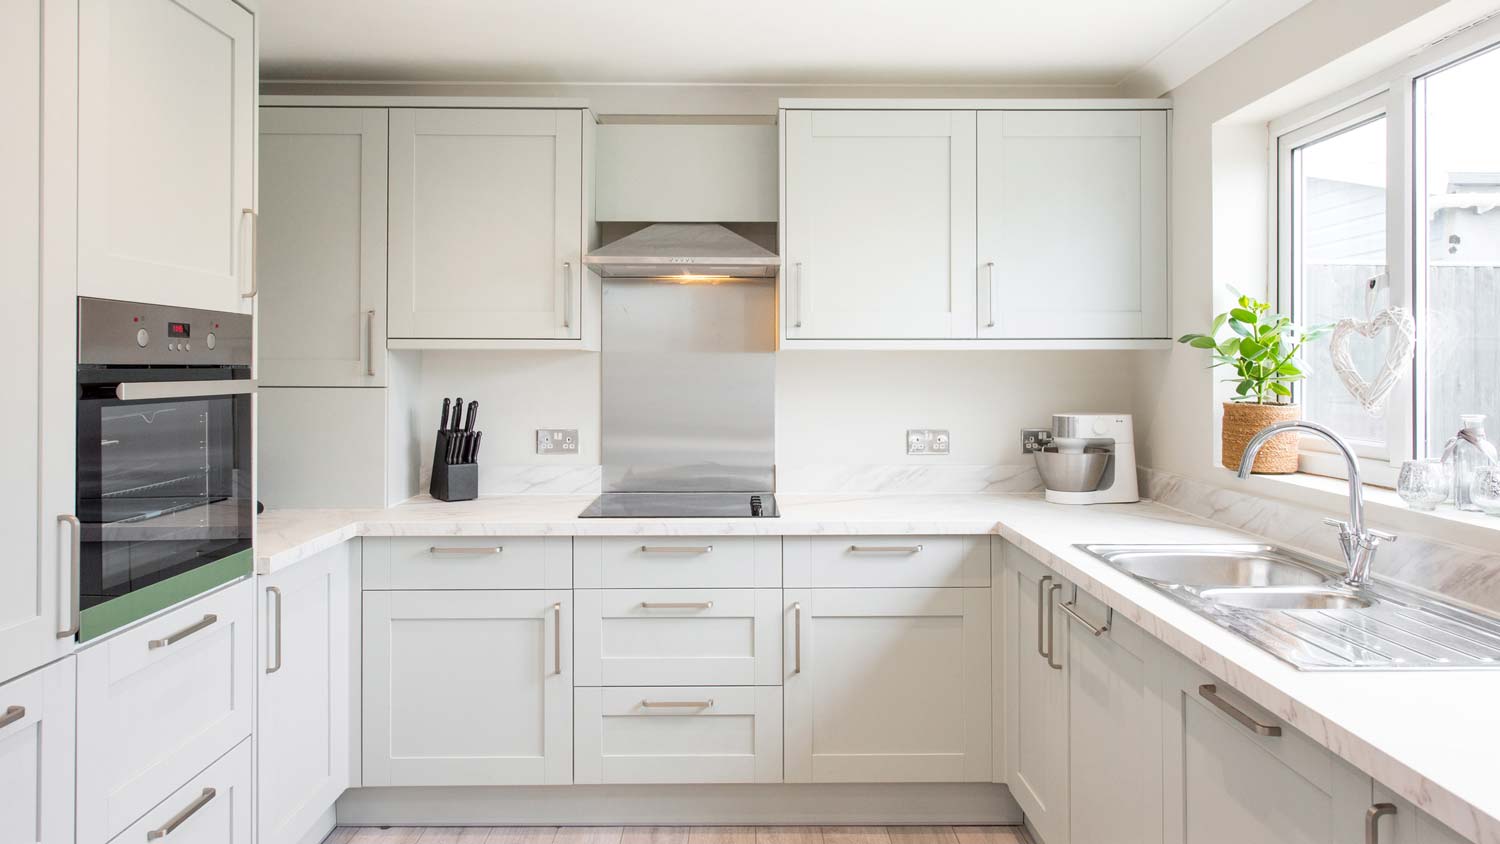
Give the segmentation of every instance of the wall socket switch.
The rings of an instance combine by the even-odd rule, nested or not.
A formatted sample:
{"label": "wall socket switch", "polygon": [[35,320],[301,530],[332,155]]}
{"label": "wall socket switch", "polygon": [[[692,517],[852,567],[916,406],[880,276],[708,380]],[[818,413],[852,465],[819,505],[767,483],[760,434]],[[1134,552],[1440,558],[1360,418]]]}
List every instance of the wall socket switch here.
{"label": "wall socket switch", "polygon": [[579,451],[578,429],[537,429],[536,434],[536,453],[543,455],[576,455]]}
{"label": "wall socket switch", "polygon": [[1022,428],[1022,441],[1023,453],[1030,454],[1041,451],[1052,442],[1053,436],[1051,429]]}
{"label": "wall socket switch", "polygon": [[951,440],[948,429],[908,429],[906,433],[907,455],[946,455],[950,453]]}

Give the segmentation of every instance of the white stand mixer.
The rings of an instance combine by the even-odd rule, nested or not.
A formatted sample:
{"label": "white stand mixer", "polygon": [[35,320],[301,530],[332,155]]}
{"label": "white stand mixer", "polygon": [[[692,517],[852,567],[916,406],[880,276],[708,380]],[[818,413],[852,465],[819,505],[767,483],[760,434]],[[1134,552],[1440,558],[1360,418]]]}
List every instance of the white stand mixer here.
{"label": "white stand mixer", "polygon": [[1044,448],[1033,453],[1046,489],[1045,497],[1048,502],[1066,504],[1131,503],[1139,500],[1132,417],[1128,414],[1090,412],[1053,414],[1052,438]]}

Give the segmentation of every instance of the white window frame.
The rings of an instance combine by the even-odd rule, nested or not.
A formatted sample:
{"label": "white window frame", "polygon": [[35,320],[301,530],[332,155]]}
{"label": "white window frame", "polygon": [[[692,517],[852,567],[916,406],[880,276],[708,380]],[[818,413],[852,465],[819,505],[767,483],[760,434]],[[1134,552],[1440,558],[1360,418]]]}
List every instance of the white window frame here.
{"label": "white window frame", "polygon": [[[1421,452],[1425,438],[1425,316],[1426,248],[1425,169],[1414,166],[1424,149],[1421,103],[1426,76],[1500,46],[1500,18],[1486,19],[1441,39],[1394,66],[1268,124],[1271,179],[1269,289],[1276,292],[1276,308],[1300,321],[1300,291],[1293,286],[1294,269],[1300,258],[1293,233],[1293,151],[1384,115],[1387,122],[1386,260],[1390,305],[1408,308],[1417,320],[1418,340],[1414,364],[1388,400],[1386,412],[1386,445],[1354,443],[1366,481],[1393,488],[1401,462]],[[1346,473],[1343,459],[1321,438],[1305,436],[1301,439],[1299,469],[1304,473],[1343,478]]]}

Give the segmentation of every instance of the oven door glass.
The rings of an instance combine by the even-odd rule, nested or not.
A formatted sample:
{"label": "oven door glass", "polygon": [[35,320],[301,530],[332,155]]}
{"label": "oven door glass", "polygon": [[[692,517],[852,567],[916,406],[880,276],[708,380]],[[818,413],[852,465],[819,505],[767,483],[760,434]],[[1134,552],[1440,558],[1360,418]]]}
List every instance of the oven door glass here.
{"label": "oven door glass", "polygon": [[84,639],[105,632],[249,572],[252,529],[250,395],[214,394],[211,386],[190,396],[124,401],[114,395],[118,383],[231,381],[242,369],[216,368],[207,370],[178,368],[151,370],[79,370],[77,511],[83,526],[80,578]]}

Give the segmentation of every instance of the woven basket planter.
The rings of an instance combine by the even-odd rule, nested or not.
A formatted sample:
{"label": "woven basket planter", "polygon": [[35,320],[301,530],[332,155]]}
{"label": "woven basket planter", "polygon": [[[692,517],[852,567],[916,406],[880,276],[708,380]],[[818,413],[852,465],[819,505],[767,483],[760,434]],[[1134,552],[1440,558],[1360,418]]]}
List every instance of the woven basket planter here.
{"label": "woven basket planter", "polygon": [[[1245,446],[1256,432],[1276,422],[1300,418],[1301,406],[1294,404],[1263,404],[1224,402],[1222,433],[1222,464],[1230,470],[1238,470]],[[1299,435],[1294,431],[1279,435],[1265,442],[1257,454],[1252,471],[1259,474],[1289,474],[1298,471],[1298,453]]]}

